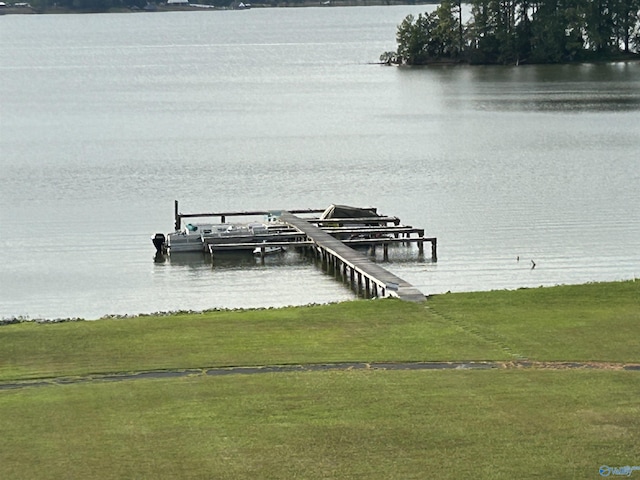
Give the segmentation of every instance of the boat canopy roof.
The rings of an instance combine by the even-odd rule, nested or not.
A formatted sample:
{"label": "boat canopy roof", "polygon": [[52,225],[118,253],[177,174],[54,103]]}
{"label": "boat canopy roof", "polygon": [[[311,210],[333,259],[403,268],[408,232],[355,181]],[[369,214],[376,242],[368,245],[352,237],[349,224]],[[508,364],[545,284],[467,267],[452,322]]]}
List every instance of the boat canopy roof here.
{"label": "boat canopy roof", "polygon": [[364,208],[341,205],[331,205],[321,214],[320,219],[331,219],[358,218],[377,217],[379,216],[375,208]]}

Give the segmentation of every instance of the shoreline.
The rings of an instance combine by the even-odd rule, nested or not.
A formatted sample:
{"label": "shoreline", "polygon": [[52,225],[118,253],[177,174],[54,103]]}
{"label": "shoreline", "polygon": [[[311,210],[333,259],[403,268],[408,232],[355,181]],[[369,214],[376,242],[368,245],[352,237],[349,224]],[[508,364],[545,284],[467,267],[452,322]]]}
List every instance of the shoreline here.
{"label": "shoreline", "polygon": [[[335,306],[359,301],[372,302],[388,300],[383,298],[376,298],[368,300],[360,299],[322,303],[310,303],[303,305],[276,307],[230,308],[214,308],[199,310],[184,309],[180,310],[117,314],[107,314],[98,318],[68,317],[33,317],[18,315],[11,315],[4,317],[0,317],[0,329],[5,326],[24,324],[33,324],[44,325],[70,323],[91,323],[106,320],[128,320],[149,318],[174,317],[182,315],[203,315],[219,313],[241,313],[267,311],[275,311],[289,309],[300,309],[327,306]],[[430,299],[451,295],[464,295],[489,294],[495,292],[515,292],[539,290],[552,290],[567,287],[583,287],[593,285],[609,285],[631,283],[636,283],[636,278],[611,281],[596,281],[579,284],[561,284],[552,286],[522,287],[515,289],[511,289],[465,292],[451,292],[428,295],[422,303],[427,304]]]}

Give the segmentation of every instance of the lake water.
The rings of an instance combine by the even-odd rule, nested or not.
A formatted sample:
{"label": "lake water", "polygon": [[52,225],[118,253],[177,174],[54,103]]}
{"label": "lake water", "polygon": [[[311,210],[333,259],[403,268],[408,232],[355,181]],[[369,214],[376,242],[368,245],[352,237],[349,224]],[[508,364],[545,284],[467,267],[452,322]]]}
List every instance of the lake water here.
{"label": "lake water", "polygon": [[640,64],[633,64],[405,69],[375,65],[381,52],[395,49],[395,28],[409,12],[416,14],[433,6],[266,9],[140,14],[0,16],[0,317],[63,318],[192,309],[283,306],[354,299],[352,291],[294,253],[262,265],[252,260],[214,264],[200,257],[155,263],[151,234],[172,231],[174,198],[185,212],[266,209],[323,208],[333,203],[374,207],[438,237],[439,262],[415,261],[415,250],[395,249],[386,267],[428,294],[630,279],[640,275]]}

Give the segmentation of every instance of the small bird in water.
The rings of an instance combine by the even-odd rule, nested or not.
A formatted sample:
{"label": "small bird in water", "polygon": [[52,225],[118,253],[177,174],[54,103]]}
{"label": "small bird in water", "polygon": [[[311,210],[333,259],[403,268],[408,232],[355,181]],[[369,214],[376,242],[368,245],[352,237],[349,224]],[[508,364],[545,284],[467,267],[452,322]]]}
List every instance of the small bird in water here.
{"label": "small bird in water", "polygon": [[532,260],[531,261],[531,269],[534,269],[536,267],[536,263]]}

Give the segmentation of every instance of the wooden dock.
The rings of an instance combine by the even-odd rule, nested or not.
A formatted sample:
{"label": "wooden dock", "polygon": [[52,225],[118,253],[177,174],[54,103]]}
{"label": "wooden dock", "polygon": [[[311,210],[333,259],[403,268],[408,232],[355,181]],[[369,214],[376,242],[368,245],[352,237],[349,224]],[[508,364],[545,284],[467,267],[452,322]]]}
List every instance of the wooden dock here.
{"label": "wooden dock", "polygon": [[342,275],[343,279],[348,279],[354,287],[361,291],[368,297],[382,297],[393,296],[407,301],[420,302],[425,300],[425,295],[412,285],[373,262],[365,255],[347,246],[343,241],[339,240],[308,221],[289,212],[281,212],[280,219],[304,233],[311,241],[310,245],[317,257],[321,258],[327,269]]}
{"label": "wooden dock", "polygon": [[361,209],[376,215],[359,218],[344,217],[320,218],[311,215],[326,212],[322,209],[304,209],[284,211],[263,210],[254,211],[200,213],[181,213],[175,200],[175,229],[180,230],[183,219],[201,217],[218,217],[223,224],[230,217],[247,217],[264,216],[277,219],[283,226],[260,238],[260,242],[221,242],[203,237],[204,249],[214,258],[216,253],[229,251],[261,249],[263,260],[267,247],[293,247],[302,249],[313,254],[327,272],[347,283],[359,294],[368,298],[381,297],[396,297],[407,301],[420,302],[425,300],[426,296],[414,286],[383,268],[364,253],[351,247],[369,247],[369,251],[374,254],[377,247],[382,247],[384,260],[388,260],[388,249],[391,244],[417,244],[419,257],[423,257],[425,241],[431,243],[431,260],[437,263],[437,238],[424,236],[424,229],[401,225],[400,219],[393,216],[382,216],[377,214],[377,209]]}

